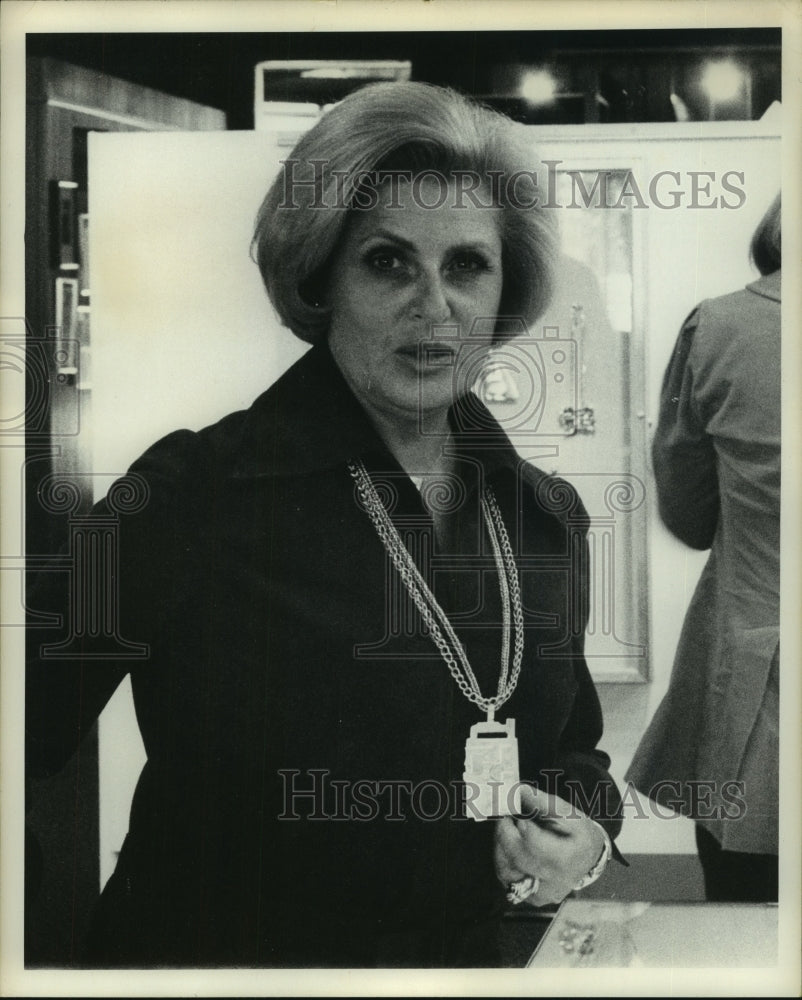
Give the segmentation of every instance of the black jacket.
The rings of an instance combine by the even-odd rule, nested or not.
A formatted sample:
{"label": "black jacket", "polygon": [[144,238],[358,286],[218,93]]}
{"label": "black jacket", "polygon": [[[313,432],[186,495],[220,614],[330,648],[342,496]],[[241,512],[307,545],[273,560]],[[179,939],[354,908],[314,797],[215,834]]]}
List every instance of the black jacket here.
{"label": "black jacket", "polygon": [[404,590],[365,511],[358,504],[347,460],[361,456],[387,502],[393,519],[455,626],[484,693],[494,694],[501,660],[500,597],[493,558],[480,527],[478,495],[484,481],[495,490],[517,559],[527,627],[518,689],[497,715],[516,718],[522,777],[614,818],[620,802],[607,772],[609,760],[596,746],[603,729],[599,704],[582,652],[587,610],[586,514],[573,488],[522,462],[489,412],[472,396],[451,411],[458,475],[433,501],[450,509],[448,546],[439,545],[420,495],[377,436],[325,347],[314,348],[252,405],[198,433],[178,431],[151,447],[110,495],[81,529],[88,538],[94,525],[114,536],[103,588],[114,606],[97,611],[107,628],[81,626],[76,593],[85,584],[52,574],[31,601],[34,610],[62,610],[66,629],[33,632],[28,673],[28,748],[32,767],[51,771],[66,760],[127,671],[131,673],[137,716],[148,758],[134,798],[128,835],[115,874],[103,893],[87,960],[112,965],[360,965],[377,961],[377,942],[412,930],[428,942],[432,964],[455,964],[453,940],[499,912],[504,894],[492,871],[493,823],[465,819],[458,806],[466,736],[483,714],[461,694]]}

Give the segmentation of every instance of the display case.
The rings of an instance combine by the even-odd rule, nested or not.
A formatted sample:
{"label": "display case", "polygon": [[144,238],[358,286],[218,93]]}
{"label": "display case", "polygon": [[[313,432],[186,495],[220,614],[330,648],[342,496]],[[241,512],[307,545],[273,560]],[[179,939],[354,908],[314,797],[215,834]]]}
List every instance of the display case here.
{"label": "display case", "polygon": [[595,902],[572,898],[563,903],[527,964],[530,969],[549,969],[659,968],[678,970],[691,968],[752,969],[776,967],[778,956],[778,908],[776,904],[607,902]]}

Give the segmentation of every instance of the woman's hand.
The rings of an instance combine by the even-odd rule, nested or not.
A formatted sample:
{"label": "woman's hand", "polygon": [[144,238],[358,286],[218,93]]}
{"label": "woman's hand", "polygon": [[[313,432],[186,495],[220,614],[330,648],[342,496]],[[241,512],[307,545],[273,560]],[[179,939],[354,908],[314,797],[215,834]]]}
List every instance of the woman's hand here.
{"label": "woman's hand", "polygon": [[595,823],[568,802],[527,785],[521,785],[522,813],[529,818],[504,817],[497,821],[495,836],[495,863],[497,876],[505,886],[529,875],[539,879],[539,890],[525,900],[536,907],[562,901],[594,866],[604,850],[605,842],[601,831]]}

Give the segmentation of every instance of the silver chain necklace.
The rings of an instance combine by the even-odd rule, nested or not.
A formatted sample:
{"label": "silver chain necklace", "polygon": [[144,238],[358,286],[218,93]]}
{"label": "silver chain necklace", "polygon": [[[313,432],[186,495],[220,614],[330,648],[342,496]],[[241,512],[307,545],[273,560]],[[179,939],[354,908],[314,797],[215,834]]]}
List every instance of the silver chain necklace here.
{"label": "silver chain necklace", "polygon": [[[495,712],[512,694],[516,687],[521,668],[524,641],[522,605],[518,575],[507,531],[492,489],[485,485],[481,499],[481,511],[493,551],[500,586],[503,623],[500,677],[495,697],[484,697],[464,650],[448,618],[421,574],[392,522],[362,461],[350,461],[349,466],[360,500],[458,686],[467,699],[487,712],[487,719],[472,725],[465,746],[464,780],[466,791],[465,812],[477,821],[507,815],[519,815],[521,810],[518,751],[514,719],[508,718],[504,724],[495,721]],[[511,621],[515,627],[512,669],[509,664]]]}
{"label": "silver chain necklace", "polygon": [[[524,643],[523,616],[518,574],[507,531],[492,489],[485,485],[481,499],[481,510],[493,551],[500,586],[503,616],[501,666],[497,694],[493,697],[483,696],[476,677],[463,648],[448,618],[421,574],[393,523],[362,461],[357,460],[348,462],[350,472],[356,483],[360,500],[382,542],[459,688],[467,699],[487,712],[488,722],[493,722],[495,711],[508,700],[516,688],[520,673]],[[515,628],[513,660],[511,671],[509,661],[511,620]]]}

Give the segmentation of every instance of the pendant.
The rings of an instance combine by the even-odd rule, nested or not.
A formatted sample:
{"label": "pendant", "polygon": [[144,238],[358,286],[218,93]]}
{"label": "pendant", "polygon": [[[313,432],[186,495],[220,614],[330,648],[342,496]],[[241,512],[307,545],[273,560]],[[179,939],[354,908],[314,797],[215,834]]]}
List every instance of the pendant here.
{"label": "pendant", "polygon": [[462,778],[465,783],[465,806],[467,814],[477,821],[521,813],[518,749],[514,719],[510,718],[504,724],[489,720],[472,725],[465,747],[465,770]]}

